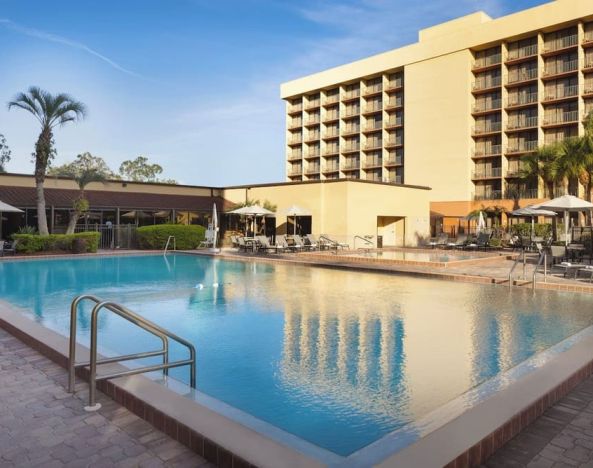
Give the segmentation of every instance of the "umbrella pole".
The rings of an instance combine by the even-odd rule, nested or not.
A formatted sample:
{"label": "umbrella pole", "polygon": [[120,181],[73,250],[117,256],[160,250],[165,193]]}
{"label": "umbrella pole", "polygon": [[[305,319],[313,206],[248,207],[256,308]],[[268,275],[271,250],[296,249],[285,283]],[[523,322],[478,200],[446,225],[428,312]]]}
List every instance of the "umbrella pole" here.
{"label": "umbrella pole", "polygon": [[565,211],[564,215],[565,233],[565,245],[568,245],[568,219],[569,221],[568,211]]}

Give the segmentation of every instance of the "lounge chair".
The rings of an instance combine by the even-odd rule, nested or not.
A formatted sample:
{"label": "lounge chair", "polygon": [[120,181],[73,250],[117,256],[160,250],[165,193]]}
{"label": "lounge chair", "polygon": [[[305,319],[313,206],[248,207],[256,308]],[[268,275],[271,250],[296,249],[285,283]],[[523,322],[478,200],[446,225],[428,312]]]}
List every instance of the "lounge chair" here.
{"label": "lounge chair", "polygon": [[426,246],[428,246],[432,248],[435,248],[440,246],[444,247],[445,246],[449,243],[448,235],[444,233],[440,233],[438,237],[434,238],[431,238],[426,244]]}
{"label": "lounge chair", "polygon": [[311,234],[307,234],[304,240],[306,244],[312,250],[316,250],[320,248],[320,244],[319,240],[315,239],[315,237]]}
{"label": "lounge chair", "polygon": [[273,245],[270,242],[267,236],[261,235],[256,237],[256,238],[258,242],[258,251],[263,251],[267,252],[269,251],[273,251],[277,254],[279,251],[283,251],[285,250],[283,246],[277,244]]}
{"label": "lounge chair", "polygon": [[248,247],[247,243],[245,241],[244,237],[238,237],[237,240],[238,251],[247,251]]}
{"label": "lounge chair", "polygon": [[586,265],[579,263],[574,263],[564,261],[556,265],[553,265],[553,267],[562,269],[564,272],[563,276],[566,277],[570,271],[574,273],[574,277],[576,280],[578,272],[578,271],[584,268],[586,268]]}
{"label": "lounge chair", "polygon": [[331,248],[336,250],[339,249],[349,249],[349,244],[336,241],[332,239],[327,235],[325,234],[321,234],[321,238],[323,239],[325,244],[329,246]]}
{"label": "lounge chair", "polygon": [[237,236],[231,235],[230,237],[231,245],[233,248],[237,248],[238,247],[238,243]]}
{"label": "lounge chair", "polygon": [[286,235],[277,235],[276,238],[276,245],[277,245],[281,247],[285,250],[294,252],[303,250],[302,249],[302,247],[298,246],[295,244],[289,244]]}
{"label": "lounge chair", "polygon": [[465,248],[468,249],[483,249],[485,250],[489,248],[490,233],[480,233],[475,241],[469,242],[471,243],[466,244]]}
{"label": "lounge chair", "polygon": [[467,235],[463,234],[460,234],[455,240],[454,242],[449,242],[447,243],[447,247],[451,248],[458,249],[458,248],[463,249],[463,248],[467,242]]}
{"label": "lounge chair", "polygon": [[307,250],[311,250],[310,246],[306,243],[304,241],[300,236],[301,235],[293,235],[292,238],[294,244],[303,251]]}
{"label": "lounge chair", "polygon": [[577,276],[579,272],[583,272],[587,274],[589,274],[589,282],[592,283],[593,283],[593,265],[587,265],[579,269],[575,275],[575,277]]}

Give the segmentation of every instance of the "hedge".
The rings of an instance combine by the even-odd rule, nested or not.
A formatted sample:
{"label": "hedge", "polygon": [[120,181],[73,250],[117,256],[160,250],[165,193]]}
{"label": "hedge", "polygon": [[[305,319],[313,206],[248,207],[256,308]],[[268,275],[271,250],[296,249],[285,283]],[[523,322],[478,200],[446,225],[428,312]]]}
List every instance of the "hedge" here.
{"label": "hedge", "polygon": [[17,242],[16,249],[19,252],[28,254],[38,252],[71,252],[75,253],[96,252],[98,248],[100,237],[100,233],[96,232],[83,232],[72,234],[52,234],[43,236],[36,234],[15,234],[11,237]]}
{"label": "hedge", "polygon": [[[512,225],[510,229],[512,233],[518,235],[518,236],[529,237],[532,231],[532,227],[531,223],[518,223]],[[534,223],[534,234],[538,237],[542,237],[546,238],[551,236],[552,230],[552,224],[546,223]]]}
{"label": "hedge", "polygon": [[137,228],[138,247],[142,249],[163,249],[169,236],[175,236],[176,248],[185,250],[197,248],[201,241],[205,240],[205,227],[196,225],[162,224],[161,225],[145,226]]}

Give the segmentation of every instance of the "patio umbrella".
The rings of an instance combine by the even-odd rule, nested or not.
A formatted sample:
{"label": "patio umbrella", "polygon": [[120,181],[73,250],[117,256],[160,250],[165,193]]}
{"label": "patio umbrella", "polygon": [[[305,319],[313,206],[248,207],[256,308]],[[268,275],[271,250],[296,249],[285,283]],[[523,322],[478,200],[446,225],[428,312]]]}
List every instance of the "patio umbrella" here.
{"label": "patio umbrella", "polygon": [[156,218],[160,218],[162,219],[169,218],[169,217],[171,213],[169,210],[162,210],[154,213],[153,216]]}
{"label": "patio umbrella", "polygon": [[479,213],[477,224],[477,233],[480,234],[486,227],[485,219],[484,218],[483,213],[481,210]]}
{"label": "patio umbrella", "polygon": [[2,237],[2,222],[5,218],[2,217],[2,213],[10,212],[23,213],[23,210],[20,209],[10,205],[1,201],[0,202],[0,240]]}
{"label": "patio umbrella", "polygon": [[296,234],[297,218],[297,217],[304,216],[310,216],[311,212],[308,210],[304,208],[300,207],[296,205],[292,205],[287,208],[283,210],[281,212],[287,216],[296,218],[295,219],[294,226],[294,234]]}
{"label": "patio umbrella", "polygon": [[217,208],[215,203],[213,203],[212,220],[212,227],[213,231],[212,238],[213,242],[212,249],[213,251],[217,251],[216,247],[217,245],[217,240],[219,227],[218,226],[218,221]]}
{"label": "patio umbrella", "polygon": [[574,212],[589,211],[593,210],[593,203],[581,199],[575,196],[569,195],[564,195],[533,206],[536,210],[545,209],[549,209],[558,212],[564,212],[565,242],[568,245],[568,233],[569,213]]}
{"label": "patio umbrella", "polygon": [[230,214],[237,214],[250,217],[264,216],[271,215],[275,214],[271,211],[258,205],[250,205],[252,206],[247,206],[236,209],[228,212]]}
{"label": "patio umbrella", "polygon": [[139,219],[143,219],[152,217],[152,215],[142,211],[136,210],[122,214],[121,217],[124,218],[135,219],[137,222]]}
{"label": "patio umbrella", "polygon": [[528,206],[514,210],[507,214],[511,216],[522,217],[527,217],[531,218],[531,236],[533,239],[535,230],[534,223],[534,219],[539,216],[556,217],[557,213],[551,210],[539,209],[534,208],[534,205],[528,205]]}

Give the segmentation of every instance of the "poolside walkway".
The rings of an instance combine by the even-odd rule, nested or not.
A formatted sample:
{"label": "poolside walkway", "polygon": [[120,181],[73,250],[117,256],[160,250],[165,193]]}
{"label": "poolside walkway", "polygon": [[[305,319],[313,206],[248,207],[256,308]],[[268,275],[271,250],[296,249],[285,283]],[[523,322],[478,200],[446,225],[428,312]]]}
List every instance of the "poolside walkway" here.
{"label": "poolside walkway", "polygon": [[491,468],[506,467],[550,468],[579,467],[593,467],[593,377],[589,377],[566,396],[548,410],[539,418],[494,454],[483,466]]}
{"label": "poolside walkway", "polygon": [[65,391],[67,376],[66,370],[51,361],[0,328],[0,467],[40,467],[47,468],[101,466],[132,467],[208,467],[213,466],[196,454],[102,394],[98,392],[98,400],[103,406],[98,413],[88,413],[84,411],[86,391],[82,382],[74,396]]}

